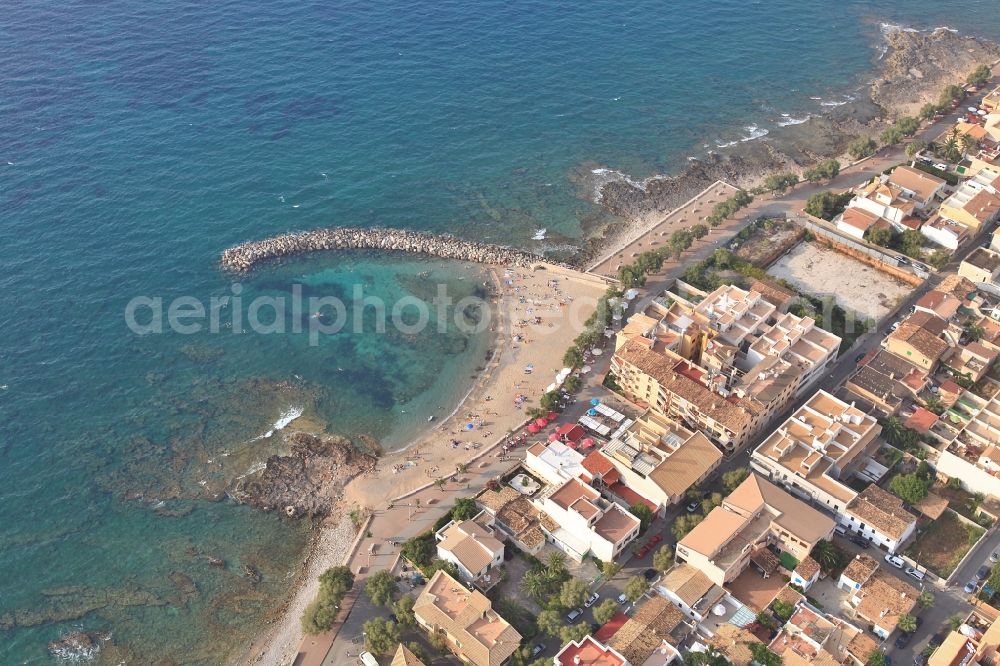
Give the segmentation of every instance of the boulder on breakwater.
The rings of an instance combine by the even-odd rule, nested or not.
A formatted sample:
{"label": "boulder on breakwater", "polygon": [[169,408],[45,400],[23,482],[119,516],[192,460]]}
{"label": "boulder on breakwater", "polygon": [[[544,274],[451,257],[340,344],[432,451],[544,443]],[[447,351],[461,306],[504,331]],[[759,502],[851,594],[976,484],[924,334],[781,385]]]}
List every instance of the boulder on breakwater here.
{"label": "boulder on breakwater", "polygon": [[482,264],[505,265],[529,268],[543,260],[540,256],[514,248],[412,231],[383,228],[328,228],[283,235],[267,239],[246,242],[228,249],[222,253],[221,264],[223,268],[237,272],[244,272],[265,261],[319,251],[362,249],[415,253]]}

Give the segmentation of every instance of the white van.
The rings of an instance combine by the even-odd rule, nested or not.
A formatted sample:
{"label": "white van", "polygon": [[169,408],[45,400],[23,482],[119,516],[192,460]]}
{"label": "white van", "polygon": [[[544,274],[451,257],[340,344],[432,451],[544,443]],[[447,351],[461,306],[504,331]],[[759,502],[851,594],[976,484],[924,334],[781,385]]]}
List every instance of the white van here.
{"label": "white van", "polygon": [[359,656],[359,660],[363,666],[379,666],[378,662],[375,657],[371,653],[367,651],[362,651]]}
{"label": "white van", "polygon": [[846,537],[847,533],[846,528],[842,525],[837,524],[834,531],[837,536]]}

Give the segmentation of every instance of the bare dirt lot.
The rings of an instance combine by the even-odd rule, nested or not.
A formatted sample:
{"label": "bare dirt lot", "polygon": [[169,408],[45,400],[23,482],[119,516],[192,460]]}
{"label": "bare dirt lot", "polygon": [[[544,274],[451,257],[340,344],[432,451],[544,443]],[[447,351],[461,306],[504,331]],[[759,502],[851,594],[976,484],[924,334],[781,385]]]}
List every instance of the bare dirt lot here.
{"label": "bare dirt lot", "polygon": [[842,308],[859,314],[864,319],[880,319],[911,291],[911,287],[866,264],[841,253],[810,242],[802,242],[772,265],[768,270],[771,275],[787,280],[804,293],[820,297],[834,296]]}

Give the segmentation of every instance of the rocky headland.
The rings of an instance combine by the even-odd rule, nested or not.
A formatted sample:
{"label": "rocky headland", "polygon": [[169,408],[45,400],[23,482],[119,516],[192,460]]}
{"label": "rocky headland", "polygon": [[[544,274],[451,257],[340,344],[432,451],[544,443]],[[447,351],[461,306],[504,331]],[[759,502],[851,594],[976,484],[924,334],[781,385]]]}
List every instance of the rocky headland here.
{"label": "rocky headland", "polygon": [[849,161],[845,154],[849,142],[860,135],[877,136],[894,118],[914,114],[924,102],[937,101],[946,85],[962,82],[978,65],[991,64],[1000,59],[1000,45],[990,41],[961,35],[947,29],[922,32],[900,29],[885,30],[885,52],[880,61],[877,75],[868,88],[868,94],[809,118],[806,122],[773,128],[766,137],[742,142],[699,159],[692,159],[682,172],[639,180],[609,169],[592,170],[592,191],[597,192],[597,203],[626,221],[601,238],[592,240],[574,261],[584,263],[599,248],[606,247],[611,240],[608,236],[627,234],[632,228],[649,224],[696,195],[718,179],[743,188],[756,187],[766,175],[778,172],[798,172],[822,159],[834,157]]}

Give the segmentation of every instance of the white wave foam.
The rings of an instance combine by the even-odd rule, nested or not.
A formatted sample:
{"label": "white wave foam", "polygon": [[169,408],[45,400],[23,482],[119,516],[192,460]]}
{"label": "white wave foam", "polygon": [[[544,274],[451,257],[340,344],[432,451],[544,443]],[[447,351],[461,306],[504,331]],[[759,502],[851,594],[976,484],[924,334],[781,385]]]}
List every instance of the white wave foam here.
{"label": "white wave foam", "polygon": [[593,196],[594,203],[600,204],[602,200],[602,191],[604,186],[612,182],[624,182],[638,189],[645,189],[648,179],[637,181],[617,170],[606,168],[597,168],[590,171],[594,177]]}
{"label": "white wave foam", "polygon": [[761,128],[756,125],[749,125],[744,128],[748,133],[748,135],[740,139],[741,142],[746,142],[758,139],[768,135],[769,134],[769,130]]}
{"label": "white wave foam", "polygon": [[547,230],[546,228],[538,229],[532,237],[532,240],[540,241],[545,239],[546,234]]}
{"label": "white wave foam", "polygon": [[910,27],[897,24],[884,23],[880,23],[880,31],[883,35],[887,35],[904,32],[916,33],[920,31]]}
{"label": "white wave foam", "polygon": [[825,101],[820,103],[821,106],[826,107],[838,107],[846,104],[849,102],[846,100],[841,100],[839,101]]}
{"label": "white wave foam", "polygon": [[293,406],[282,412],[277,420],[272,424],[271,428],[263,434],[256,437],[250,440],[251,442],[272,437],[274,432],[284,428],[303,414],[303,410],[299,407]]}
{"label": "white wave foam", "polygon": [[789,114],[782,114],[783,119],[777,123],[779,126],[784,127],[794,125],[802,124],[806,122],[812,117],[808,114],[801,118],[797,118],[793,117]]}
{"label": "white wave foam", "polygon": [[238,480],[242,479],[255,474],[265,469],[267,463],[260,461],[255,463],[243,474],[237,477]]}

